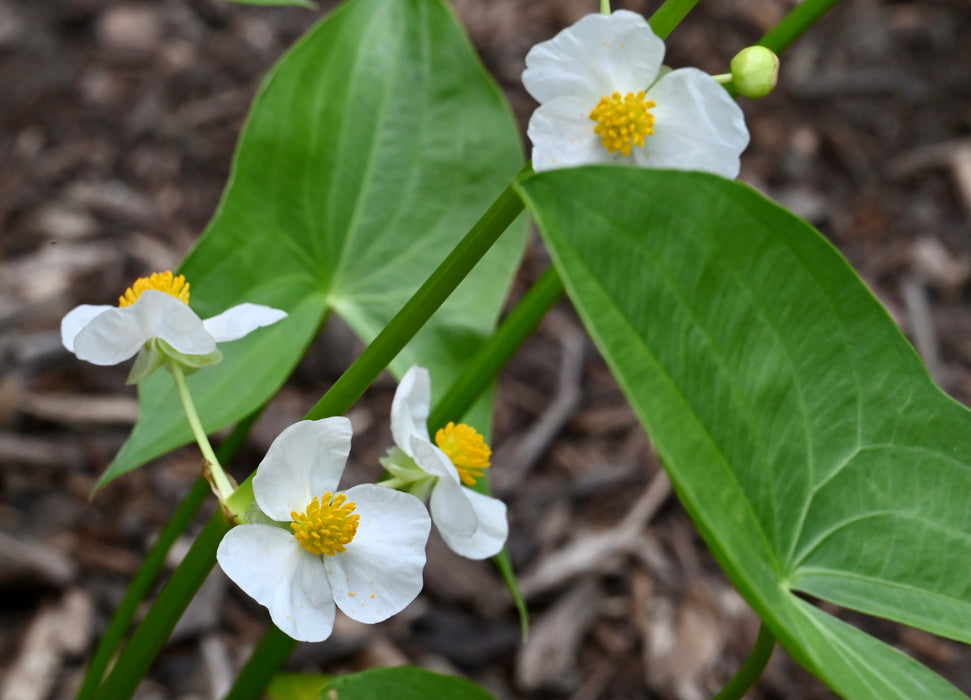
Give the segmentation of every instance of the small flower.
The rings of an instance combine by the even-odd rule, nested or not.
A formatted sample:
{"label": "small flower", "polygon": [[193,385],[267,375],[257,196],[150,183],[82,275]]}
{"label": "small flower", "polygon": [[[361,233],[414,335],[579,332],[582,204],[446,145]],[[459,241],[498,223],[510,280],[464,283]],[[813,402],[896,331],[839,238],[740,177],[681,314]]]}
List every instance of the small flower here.
{"label": "small flower", "polygon": [[482,559],[496,555],[502,548],[509,533],[505,505],[499,500],[479,493],[462,485],[475,483],[488,467],[491,452],[480,434],[468,425],[450,423],[436,433],[435,444],[430,440],[427,425],[431,396],[430,376],[427,369],[415,366],[408,370],[402,379],[393,400],[391,410],[391,430],[396,446],[382,462],[397,483],[407,485],[408,490],[428,500],[431,517],[447,545],[459,555],[473,559]]}
{"label": "small flower", "polygon": [[366,483],[335,494],[351,446],[351,425],[345,417],[299,422],[285,429],[271,445],[252,482],[255,502],[261,512],[226,533],[217,550],[217,560],[226,575],[269,611],[274,624],[291,637],[301,641],[322,641],[331,634],[335,617],[335,604],[350,618],[365,623],[377,623],[401,611],[420,593],[430,519],[421,501],[410,495]]}
{"label": "small flower", "polygon": [[62,343],[80,359],[99,365],[115,365],[139,354],[128,381],[134,383],[149,375],[167,360],[174,360],[190,370],[218,362],[222,357],[215,344],[240,339],[258,328],[270,325],[286,317],[286,312],[266,306],[248,303],[237,305],[210,319],[202,320],[188,307],[189,287],[183,275],[173,276],[170,271],[139,279],[120,298],[118,307],[107,305],[80,305],[67,314],[61,322]]}
{"label": "small flower", "polygon": [[528,52],[522,80],[526,89],[540,104],[529,121],[528,134],[533,144],[532,163],[535,171],[602,163],[626,163],[642,167],[699,170],[734,178],[739,172],[739,156],[750,141],[741,109],[711,76],[693,67],[666,72],[661,63],[666,49],[642,16],[620,9],[609,15],[590,14]]}

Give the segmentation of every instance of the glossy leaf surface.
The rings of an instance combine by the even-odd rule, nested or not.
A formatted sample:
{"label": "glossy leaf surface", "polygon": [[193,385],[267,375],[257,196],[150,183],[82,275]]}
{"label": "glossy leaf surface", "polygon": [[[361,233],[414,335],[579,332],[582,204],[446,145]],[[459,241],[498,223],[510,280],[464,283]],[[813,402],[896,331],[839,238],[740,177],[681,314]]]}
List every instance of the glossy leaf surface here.
{"label": "glossy leaf surface", "polygon": [[966,642],[971,640],[971,449],[969,412],[933,385],[919,359],[892,320],[837,251],[810,226],[746,186],[705,174],[608,168],[587,168],[543,173],[521,185],[575,306],[651,437],[687,510],[731,579],[791,654],[844,696],[900,699],[962,697],[954,687],[893,649],[809,605],[795,593],[807,594]]}

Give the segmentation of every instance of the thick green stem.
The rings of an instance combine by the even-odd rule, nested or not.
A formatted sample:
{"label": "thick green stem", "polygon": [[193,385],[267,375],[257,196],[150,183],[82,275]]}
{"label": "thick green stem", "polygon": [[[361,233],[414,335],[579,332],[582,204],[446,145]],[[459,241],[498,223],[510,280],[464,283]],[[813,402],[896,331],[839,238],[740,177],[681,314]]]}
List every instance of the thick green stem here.
{"label": "thick green stem", "polygon": [[140,603],[163,567],[166,556],[173,543],[188,525],[210,491],[210,484],[201,476],[175,512],[148,553],[130,584],[122,601],[117,607],[107,628],[101,637],[87,669],[85,677],[77,696],[78,700],[89,700],[93,697],[113,654],[124,637]]}
{"label": "thick green stem", "polygon": [[549,267],[507,316],[492,337],[482,346],[468,363],[465,370],[452,384],[447,392],[436,404],[431,412],[428,422],[429,429],[432,433],[450,420],[459,421],[534,329],[563,292],[563,284],[556,267]]}
{"label": "thick green stem", "polygon": [[[450,420],[460,420],[490,384],[524,341],[530,336],[544,316],[562,295],[564,290],[562,280],[556,268],[550,266],[508,315],[494,334],[471,359],[463,372],[453,383],[446,394],[433,407],[428,420],[429,429],[433,432]],[[528,614],[525,601],[519,590],[508,552],[505,548],[494,559],[515,603],[520,619],[522,637],[526,638],[528,631]]]}
{"label": "thick green stem", "polygon": [[[542,276],[507,317],[497,331],[468,364],[466,369],[432,410],[429,420],[430,428],[440,427],[450,418],[459,419],[471,406],[522,343],[529,336],[546,313],[563,293],[562,281],[556,269],[551,267]],[[274,626],[267,631],[234,684],[226,700],[256,700],[275,672],[286,660],[293,648],[295,642]],[[508,554],[504,552],[495,558],[504,578],[512,591],[520,614],[523,636],[527,628],[525,602],[518,593]]]}
{"label": "thick green stem", "polygon": [[768,32],[759,40],[758,45],[764,46],[779,54],[786,50],[789,46],[839,2],[839,0],[804,0],[785,16],[773,29]]}
{"label": "thick green stem", "polygon": [[343,414],[388,365],[449,296],[500,236],[524,210],[523,202],[510,184],[455,248],[341,377],[310,411],[305,418],[314,419]]}
{"label": "thick green stem", "polygon": [[[345,413],[363,392],[448,297],[499,237],[524,209],[523,202],[510,184],[458,245],[375,339],[311,410],[305,418],[316,419]],[[259,646],[242,670],[228,696],[234,700],[254,700],[259,697],[273,675],[290,654],[295,642],[275,627],[271,627],[266,632]],[[529,172],[528,165],[523,172]]]}
{"label": "thick green stem", "polygon": [[754,648],[740,669],[719,693],[712,700],[739,700],[757,682],[765,668],[772,654],[775,644],[775,638],[772,631],[762,622]]}
{"label": "thick green stem", "polygon": [[202,454],[208,465],[206,470],[216,494],[221,502],[225,502],[232,494],[235,488],[230,482],[212,448],[192,400],[182,366],[176,362],[169,362],[168,368],[174,380],[178,394],[182,402],[188,422]]}
{"label": "thick green stem", "polygon": [[[258,699],[264,696],[262,689],[266,687],[273,674],[284,664],[295,646],[296,642],[275,627],[271,627],[254,650],[249,661],[239,673],[225,700],[246,700],[250,698]],[[267,669],[271,669],[270,675],[266,674]]]}
{"label": "thick green stem", "polygon": [[696,4],[699,0],[667,0],[651,17],[648,21],[655,34],[662,39],[666,39]]}
{"label": "thick green stem", "polygon": [[[132,581],[100,640],[87,669],[83,682],[78,694],[78,700],[90,700],[95,697],[96,690],[112,657],[126,634],[139,605],[162,570],[166,556],[173,544],[186,528],[211,490],[210,483],[201,476],[183,500],[149,551]],[[239,423],[217,449],[217,457],[221,462],[230,460],[243,442],[263,409],[261,407]],[[166,639],[171,630],[167,630],[162,640]]]}
{"label": "thick green stem", "polygon": [[98,700],[126,700],[132,696],[140,681],[148,671],[154,658],[164,645],[182,613],[214,565],[215,550],[223,536],[231,527],[221,512],[216,512],[196,539],[188,553],[153,603],[146,616],[134,632],[130,641],[119,656],[114,668],[95,695]]}
{"label": "thick green stem", "polygon": [[[305,418],[314,419],[345,413],[357,399],[448,297],[498,238],[523,210],[523,203],[510,184],[458,245],[355,362],[310,411]],[[191,598],[215,562],[215,553],[219,542],[230,526],[221,513],[216,513],[173,574],[119,658],[118,663],[95,697],[101,700],[120,700],[130,698]],[[273,628],[267,634],[265,657],[252,656],[243,673],[249,687],[235,683],[232,698],[257,697],[292,649],[293,640]]]}

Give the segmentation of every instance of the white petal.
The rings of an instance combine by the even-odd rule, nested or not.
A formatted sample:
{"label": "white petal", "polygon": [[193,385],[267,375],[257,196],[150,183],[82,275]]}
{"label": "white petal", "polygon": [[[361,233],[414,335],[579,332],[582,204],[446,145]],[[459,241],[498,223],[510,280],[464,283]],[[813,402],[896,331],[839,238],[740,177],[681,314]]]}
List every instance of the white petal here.
{"label": "white petal", "polygon": [[452,531],[439,527],[439,531],[447,545],[456,553],[469,559],[484,559],[498,554],[504,545],[508,535],[508,524],[505,504],[498,499],[481,494],[471,489],[463,487],[464,494],[474,511],[477,518],[477,527],[471,535],[461,536]]}
{"label": "white petal", "polygon": [[285,311],[267,306],[249,303],[244,303],[233,307],[214,317],[203,321],[203,325],[216,342],[225,342],[237,340],[247,335],[256,329],[274,324],[288,316]]}
{"label": "white petal", "polygon": [[456,537],[469,536],[476,530],[475,514],[465,495],[457,470],[442,450],[428,441],[412,438],[412,447],[416,464],[427,473],[438,478],[433,487],[429,501],[429,510],[433,521],[439,530],[454,533]]}
{"label": "white petal", "polygon": [[625,157],[620,153],[611,154],[603,147],[600,136],[594,133],[595,122],[589,119],[589,113],[595,105],[574,97],[554,99],[538,107],[530,118],[527,133],[533,145],[532,156],[532,168],[537,172],[560,168],[597,164],[631,161],[631,157]]}
{"label": "white petal", "polygon": [[441,449],[428,440],[413,436],[411,440],[411,449],[414,455],[413,459],[419,468],[429,474],[440,478],[440,480],[460,485],[461,481],[457,470],[448,457]]}
{"label": "white petal", "polygon": [[68,351],[74,352],[74,341],[77,335],[95,318],[106,311],[117,307],[107,305],[82,305],[73,309],[62,319],[61,328],[62,343]]}
{"label": "white petal", "polygon": [[425,548],[431,525],[428,513],[420,500],[408,494],[369,484],[354,486],[345,492],[349,501],[354,502],[360,518],[357,532],[345,551],[324,559],[326,572],[336,603],[345,614],[358,621],[368,623],[380,622],[397,613],[413,601],[422,588],[422,572],[425,561]]}
{"label": "white petal", "polygon": [[215,342],[203,326],[201,320],[185,303],[170,295],[156,290],[144,291],[134,305],[120,308],[111,308],[93,318],[74,338],[74,351],[78,358],[99,365],[111,365],[119,363],[135,355],[144,343],[154,337],[161,338],[179,352],[190,355],[204,355],[216,351]]}
{"label": "white petal", "polygon": [[395,444],[410,457],[414,458],[411,449],[411,437],[416,436],[424,440],[428,439],[427,419],[430,411],[431,391],[430,375],[427,369],[413,365],[403,376],[394,396],[391,409],[390,420],[392,434]]}
{"label": "white petal", "polygon": [[619,10],[609,15],[589,14],[559,33],[552,39],[534,46],[525,57],[526,69],[522,76],[524,87],[540,104],[559,97],[574,96],[591,103],[590,110],[603,97],[617,90],[623,94],[646,89],[654,80],[662,62],[665,50],[663,41],[656,36],[642,16],[629,11]]}
{"label": "white petal", "polygon": [[264,513],[276,521],[290,521],[292,511],[303,512],[314,498],[336,490],[350,451],[352,432],[350,421],[344,417],[332,417],[314,421],[302,421],[289,426],[274,440],[257,470],[253,483],[255,500]]}
{"label": "white petal", "polygon": [[646,95],[657,103],[651,110],[655,117],[655,134],[648,136],[644,148],[634,148],[635,161],[642,167],[700,170],[731,178],[738,176],[740,154],[748,144],[749,136],[741,109],[721,85],[714,81],[708,74],[692,67],[670,72],[658,81]]}
{"label": "white petal", "polygon": [[272,620],[282,631],[298,641],[320,642],[330,636],[335,618],[335,605],[326,577],[322,558],[312,554],[303,548],[291,533],[275,526],[248,524],[235,527],[224,536],[217,550],[217,560],[225,573],[245,592],[268,609]]}

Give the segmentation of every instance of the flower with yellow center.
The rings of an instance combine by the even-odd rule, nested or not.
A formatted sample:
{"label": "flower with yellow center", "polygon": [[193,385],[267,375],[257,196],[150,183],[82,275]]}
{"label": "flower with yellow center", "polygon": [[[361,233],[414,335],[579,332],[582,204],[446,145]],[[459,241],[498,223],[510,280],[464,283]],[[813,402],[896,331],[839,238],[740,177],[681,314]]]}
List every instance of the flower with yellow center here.
{"label": "flower with yellow center", "polygon": [[391,430],[395,445],[382,462],[393,477],[384,484],[407,489],[426,499],[432,519],[447,545],[459,555],[474,559],[488,558],[500,552],[508,535],[506,507],[500,500],[484,495],[462,484],[472,485],[483,476],[490,463],[491,451],[480,434],[468,425],[450,423],[436,433],[435,444],[430,440],[427,425],[431,396],[431,381],[428,369],[414,366],[403,376],[393,400],[391,410]]}
{"label": "flower with yellow center", "polygon": [[490,466],[491,450],[485,442],[484,438],[471,426],[449,422],[446,426],[436,432],[435,443],[445,454],[455,467],[462,483],[469,486],[474,485],[477,479],[484,476],[484,470]]}
{"label": "flower with yellow center", "polygon": [[217,560],[225,573],[249,595],[269,610],[273,623],[292,638],[302,641],[322,641],[331,634],[337,606],[351,618],[364,623],[377,623],[401,611],[420,593],[430,519],[422,503],[413,496],[367,483],[340,492],[336,491],[350,450],[351,426],[346,418],[336,417],[313,421],[301,421],[285,429],[271,445],[252,482],[257,513],[226,533],[217,550]]}
{"label": "flower with yellow center", "polygon": [[162,291],[188,305],[190,286],[183,275],[174,276],[171,271],[158,273],[154,273],[147,277],[140,278],[120,297],[118,306],[122,308],[136,303],[143,292],[150,290]]}
{"label": "flower with yellow center", "polygon": [[530,119],[527,133],[533,145],[532,164],[535,171],[604,163],[623,163],[641,167],[699,170],[733,178],[739,173],[739,156],[750,141],[741,110],[723,87],[707,74],[692,67],[671,71],[662,68],[665,47],[642,16],[620,9],[608,15],[590,14],[528,52],[522,80],[526,89],[540,104]]}
{"label": "flower with yellow center", "polygon": [[276,323],[287,316],[286,312],[266,306],[246,303],[235,306],[212,318],[202,320],[189,306],[189,284],[182,275],[175,276],[170,272],[161,272],[139,279],[119,298],[119,306],[99,305],[80,305],[67,314],[61,322],[62,343],[80,359],[99,365],[114,365],[138,355],[128,381],[133,384],[147,376],[167,361],[177,362],[189,371],[217,362],[222,358],[215,343],[236,340],[259,328]]}
{"label": "flower with yellow center", "polygon": [[315,496],[304,512],[291,511],[293,521],[290,526],[298,542],[311,553],[321,555],[333,555],[346,550],[346,545],[353,540],[357,530],[360,518],[359,514],[354,514],[355,504],[347,501],[347,497],[344,493],[335,497],[329,491],[320,498]]}

